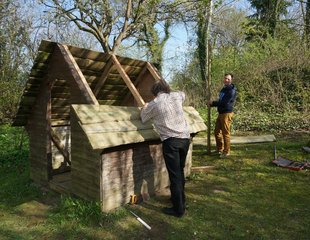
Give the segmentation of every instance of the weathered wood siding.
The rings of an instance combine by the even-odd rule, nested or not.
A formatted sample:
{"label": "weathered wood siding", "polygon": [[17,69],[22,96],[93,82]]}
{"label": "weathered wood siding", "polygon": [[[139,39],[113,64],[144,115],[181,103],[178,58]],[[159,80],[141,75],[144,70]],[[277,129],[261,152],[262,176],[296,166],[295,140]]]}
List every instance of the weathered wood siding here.
{"label": "weathered wood siding", "polygon": [[29,115],[28,123],[26,127],[29,137],[29,143],[30,153],[29,157],[30,165],[30,177],[34,182],[42,185],[46,185],[48,181],[47,160],[47,117],[46,119],[47,102],[46,95],[48,87],[45,80],[42,84],[40,89],[40,93],[37,98],[32,110],[32,114]]}
{"label": "weathered wood siding", "polygon": [[[147,142],[114,148],[109,149],[104,151],[102,155],[102,177],[101,181],[102,193],[102,211],[109,211],[129,202],[130,196],[131,194],[142,195],[145,199],[156,194],[156,192],[160,192],[169,186],[169,179],[162,153],[162,144],[158,141],[154,142]],[[192,145],[191,146],[186,160],[185,175],[189,175],[192,163],[191,159]]]}
{"label": "weathered wood siding", "polygon": [[100,183],[101,169],[101,150],[93,150],[90,145],[84,133],[80,127],[77,119],[72,110],[71,112],[71,152],[71,160],[72,158],[71,168],[72,192],[76,195],[84,199],[89,200],[96,201],[100,201],[100,195],[101,187]]}

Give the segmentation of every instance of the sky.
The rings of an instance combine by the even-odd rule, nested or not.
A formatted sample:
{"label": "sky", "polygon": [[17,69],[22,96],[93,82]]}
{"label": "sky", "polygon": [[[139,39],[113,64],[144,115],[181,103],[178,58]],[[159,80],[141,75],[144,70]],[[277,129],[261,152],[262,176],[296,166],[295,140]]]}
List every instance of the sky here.
{"label": "sky", "polygon": [[[184,25],[180,24],[173,28],[172,33],[170,38],[167,42],[164,53],[164,61],[163,70],[162,74],[163,78],[169,82],[173,76],[174,71],[184,68],[185,64],[186,64],[187,56],[189,52],[191,47],[189,43],[190,38],[193,38],[193,36],[190,36],[189,37]],[[250,12],[250,3],[246,0],[227,0],[226,2],[230,3],[230,5]]]}

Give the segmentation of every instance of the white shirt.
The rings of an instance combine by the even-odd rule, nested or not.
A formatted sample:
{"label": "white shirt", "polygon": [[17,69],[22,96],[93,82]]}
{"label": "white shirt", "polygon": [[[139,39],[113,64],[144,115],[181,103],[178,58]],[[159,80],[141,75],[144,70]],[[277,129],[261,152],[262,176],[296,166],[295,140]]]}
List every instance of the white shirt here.
{"label": "white shirt", "polygon": [[171,137],[180,138],[190,138],[190,134],[188,125],[184,116],[183,107],[182,105],[185,99],[185,94],[182,92],[171,92],[170,94],[164,93],[159,93],[155,99],[142,108],[141,113],[141,118],[143,123],[149,120],[153,120],[155,127],[159,134],[162,141],[166,139]]}

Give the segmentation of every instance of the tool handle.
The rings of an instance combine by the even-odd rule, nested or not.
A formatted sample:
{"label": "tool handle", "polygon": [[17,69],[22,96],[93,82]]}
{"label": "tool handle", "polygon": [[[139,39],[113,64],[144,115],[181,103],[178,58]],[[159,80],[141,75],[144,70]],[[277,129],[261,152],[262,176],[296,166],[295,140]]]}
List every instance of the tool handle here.
{"label": "tool handle", "polygon": [[137,217],[137,220],[141,223],[149,230],[151,230],[151,227],[145,222],[141,219],[142,218]]}

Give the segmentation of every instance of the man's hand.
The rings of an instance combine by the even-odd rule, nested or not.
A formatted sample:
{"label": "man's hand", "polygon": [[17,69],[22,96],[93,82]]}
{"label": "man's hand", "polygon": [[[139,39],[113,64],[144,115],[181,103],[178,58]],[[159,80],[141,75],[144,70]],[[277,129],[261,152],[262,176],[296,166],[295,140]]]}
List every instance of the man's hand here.
{"label": "man's hand", "polygon": [[144,104],[143,108],[146,108],[148,106],[148,102]]}

